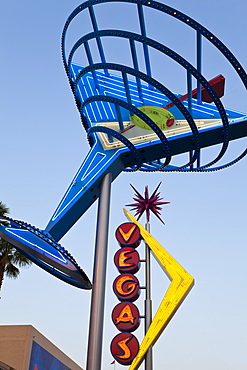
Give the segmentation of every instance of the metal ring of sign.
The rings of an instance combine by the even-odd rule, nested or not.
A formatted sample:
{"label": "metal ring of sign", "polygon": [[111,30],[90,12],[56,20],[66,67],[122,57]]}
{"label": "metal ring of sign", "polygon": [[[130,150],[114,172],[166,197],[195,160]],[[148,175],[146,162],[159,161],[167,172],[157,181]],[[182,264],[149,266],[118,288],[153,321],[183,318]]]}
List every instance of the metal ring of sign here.
{"label": "metal ring of sign", "polygon": [[76,42],[71,51],[69,55],[68,62],[68,68],[70,68],[71,62],[74,54],[77,49],[84,43],[92,39],[107,36],[111,36],[124,38],[131,39],[134,41],[138,41],[143,44],[150,46],[170,57],[177,62],[194,76],[198,80],[208,93],[211,97],[215,104],[218,110],[222,120],[223,130],[223,141],[221,150],[217,157],[212,161],[201,167],[201,169],[209,167],[215,164],[222,158],[226,151],[229,143],[228,132],[229,125],[227,116],[224,108],[220,100],[215,92],[208,82],[191,64],[178,54],[162,44],[146,37],[130,32],[126,31],[104,30],[92,32],[82,37]]}
{"label": "metal ring of sign", "polygon": [[[230,63],[237,73],[247,89],[247,74],[242,66],[236,58],[226,46],[226,45],[219,40],[215,35],[202,25],[189,16],[183,13],[176,9],[156,1],[142,0],[116,0],[115,2],[121,2],[138,4],[152,8],[167,14],[178,20],[182,22],[187,26],[192,28],[204,37],[222,53]],[[61,39],[62,55],[63,60],[66,71],[68,72],[65,54],[65,44],[66,34],[69,26],[72,20],[82,11],[86,9],[91,6],[103,3],[111,2],[111,4],[115,0],[90,0],[81,4],[71,13],[66,22],[63,30]]]}
{"label": "metal ring of sign", "polygon": [[[183,172],[211,172],[218,171],[222,169],[225,169],[235,164],[245,157],[247,154],[247,149],[245,149],[238,157],[231,161],[223,165],[217,167],[205,169],[199,167],[191,169],[184,169]],[[169,172],[179,172],[179,170],[177,169],[165,169],[160,171]],[[140,169],[141,171],[143,170],[141,169]]]}
{"label": "metal ring of sign", "polygon": [[[22,229],[30,232],[39,237],[40,239],[49,244],[58,251],[72,263],[76,268],[83,278],[84,282],[84,289],[91,289],[92,287],[90,282],[86,274],[78,264],[72,255],[49,234],[42,230],[32,225],[25,222],[19,220],[13,219],[7,216],[0,216],[0,219],[6,220],[8,222],[14,224]],[[77,281],[72,277],[67,274],[63,273],[52,266],[51,266],[35,257],[35,258],[31,255],[21,250],[21,253],[31,260],[43,269],[55,276],[61,280],[70,284],[77,287],[82,287],[80,282]],[[18,249],[17,245],[14,247]]]}
{"label": "metal ring of sign", "polygon": [[[168,6],[155,1],[136,0],[119,0],[120,2],[133,3],[156,9],[173,17],[197,31],[197,33],[203,36],[223,54],[233,67],[242,81],[245,87],[247,87],[247,76],[243,68],[239,62],[227,47],[213,34],[210,31],[190,17],[179,11],[174,8]],[[162,168],[161,171],[178,171],[203,172],[214,171],[231,166],[243,158],[247,153],[247,149],[234,160],[224,165],[213,168],[207,168],[213,165],[221,159],[227,149],[229,141],[227,135],[224,135],[225,137],[221,151],[215,159],[209,163],[200,167],[190,169],[184,168],[168,169]],[[70,24],[74,17],[82,11],[87,8],[97,4],[110,2],[108,0],[90,0],[78,6],[69,16],[65,24],[62,35],[62,57],[65,68],[70,80],[70,72],[66,61],[65,50],[65,40],[67,31]],[[226,133],[226,128],[224,127],[224,131]],[[197,75],[195,78],[199,80]],[[201,81],[199,82],[205,87]],[[147,171],[146,170],[141,168],[141,170]]]}

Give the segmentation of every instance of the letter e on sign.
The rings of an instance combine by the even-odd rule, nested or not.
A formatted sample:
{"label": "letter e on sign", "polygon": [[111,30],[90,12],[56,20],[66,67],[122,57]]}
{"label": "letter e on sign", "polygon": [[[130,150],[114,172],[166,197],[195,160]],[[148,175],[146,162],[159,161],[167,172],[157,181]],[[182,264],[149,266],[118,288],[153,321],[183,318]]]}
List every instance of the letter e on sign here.
{"label": "letter e on sign", "polygon": [[139,271],[140,265],[140,261],[139,254],[134,248],[126,247],[122,248],[117,251],[114,257],[114,262],[116,266],[120,273],[130,273],[134,274]]}

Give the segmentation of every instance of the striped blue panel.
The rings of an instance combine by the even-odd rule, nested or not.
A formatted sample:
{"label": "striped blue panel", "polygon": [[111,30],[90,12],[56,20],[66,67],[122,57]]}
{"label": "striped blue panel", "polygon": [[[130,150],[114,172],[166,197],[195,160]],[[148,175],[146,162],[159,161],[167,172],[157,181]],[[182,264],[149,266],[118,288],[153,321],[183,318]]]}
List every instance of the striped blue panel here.
{"label": "striped blue panel", "polygon": [[[76,94],[79,99],[83,102],[89,97],[97,95],[103,95],[117,98],[127,102],[127,98],[124,84],[122,76],[112,75],[107,76],[101,71],[95,72],[97,82],[91,73],[87,73],[79,82]],[[166,96],[155,89],[150,89],[147,84],[141,84],[142,97],[140,97],[138,90],[136,80],[128,80],[131,102],[135,107],[144,106],[153,106],[164,107],[171,102]],[[117,122],[118,120],[116,110],[113,104],[106,102],[94,102],[89,104],[85,108],[85,113],[92,126],[96,123],[105,122]],[[194,119],[207,119],[220,118],[220,114],[214,104],[203,102],[199,105],[196,99],[192,99],[192,114]],[[244,117],[246,114],[227,109],[226,112],[229,119]],[[174,116],[178,120],[185,119],[176,106],[174,106],[168,109]],[[74,81],[79,72],[84,68],[80,66],[72,64],[71,69]],[[129,121],[129,111],[123,108],[120,108],[123,121]],[[188,102],[187,99],[182,102],[187,109],[188,107]],[[182,96],[181,94],[176,94],[178,98]]]}

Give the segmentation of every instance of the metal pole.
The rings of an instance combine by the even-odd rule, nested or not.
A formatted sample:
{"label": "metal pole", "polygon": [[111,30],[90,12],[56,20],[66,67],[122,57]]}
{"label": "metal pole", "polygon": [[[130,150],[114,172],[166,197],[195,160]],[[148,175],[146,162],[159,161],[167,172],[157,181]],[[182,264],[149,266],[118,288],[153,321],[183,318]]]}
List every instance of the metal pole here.
{"label": "metal pole", "polygon": [[[192,77],[189,71],[187,71],[187,83],[188,99],[188,110],[191,115],[192,115]],[[190,151],[189,154],[189,160],[191,161],[193,155],[193,151]],[[190,167],[190,169],[193,169],[193,164],[191,164]]]}
{"label": "metal pole", "polygon": [[96,238],[94,264],[93,282],[89,331],[87,358],[87,363],[86,370],[100,370],[101,368],[102,347],[103,329],[104,313],[105,291],[107,252],[108,234],[109,216],[110,200],[110,194],[112,178],[112,173],[106,174],[101,183],[99,200]]}
{"label": "metal pole", "polygon": [[[202,73],[202,36],[200,32],[198,30],[197,33],[197,69],[200,74]],[[197,81],[197,103],[200,104],[202,103],[202,96],[201,85],[198,79]]]}
{"label": "metal pole", "polygon": [[[146,277],[146,289],[145,310],[145,331],[146,333],[152,321],[152,310],[151,289],[151,272],[150,253],[150,249],[146,242],[145,244],[146,254],[146,269],[145,273]],[[146,353],[145,362],[145,370],[151,370],[153,369],[152,348],[151,346],[150,348]],[[151,224],[147,223],[145,224],[145,228],[149,233],[150,231],[150,225]]]}

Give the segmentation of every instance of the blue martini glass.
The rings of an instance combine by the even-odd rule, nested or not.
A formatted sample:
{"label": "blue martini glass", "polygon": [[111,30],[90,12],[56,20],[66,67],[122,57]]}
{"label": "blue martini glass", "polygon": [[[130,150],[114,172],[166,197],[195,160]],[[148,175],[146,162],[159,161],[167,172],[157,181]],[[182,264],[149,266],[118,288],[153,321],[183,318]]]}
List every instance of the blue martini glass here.
{"label": "blue martini glass", "polygon": [[[188,172],[205,172],[218,170],[234,164],[247,154],[247,149],[235,159],[225,164],[218,164],[226,152],[230,141],[247,136],[247,115],[231,109],[225,109],[219,96],[218,90],[201,73],[202,38],[206,39],[227,59],[247,89],[247,76],[242,66],[228,48],[212,33],[190,17],[173,8],[155,1],[135,0],[121,0],[120,2],[135,8],[139,25],[139,33],[116,29],[100,29],[97,20],[97,7],[116,2],[107,0],[89,0],[78,6],[67,19],[62,34],[62,58],[83,126],[87,132],[90,150],[49,222],[45,230],[41,230],[12,219],[8,227],[0,226],[0,236],[5,238],[37,264],[61,279],[76,286],[87,289],[91,287],[89,280],[72,258],[72,260],[58,242],[88,209],[99,196],[100,185],[106,174],[112,173],[112,181],[123,171],[169,172],[173,171]],[[147,8],[177,20],[194,31],[196,42],[196,54],[197,66],[193,65],[183,57],[160,42],[148,37],[146,26]],[[152,76],[152,62],[153,50],[165,58],[169,58],[185,70],[187,78],[187,94],[183,96],[172,92],[167,87]],[[66,39],[69,27],[80,13],[87,13],[92,31],[79,38],[67,54],[66,50]],[[112,62],[104,47],[104,41],[114,40],[126,40],[129,49],[130,61],[128,65]],[[221,143],[218,155],[211,162],[202,163],[201,149]],[[183,153],[188,153],[188,160],[180,166],[173,165],[173,157]],[[87,62],[83,67],[74,60],[78,50]],[[65,258],[64,263],[55,261],[55,253],[59,253]],[[164,118],[165,112],[174,118],[171,126]],[[192,77],[197,81],[196,93],[192,88]],[[203,98],[203,91],[207,93],[207,102]],[[72,275],[70,263],[74,264]],[[140,68],[142,59],[145,68]]]}

